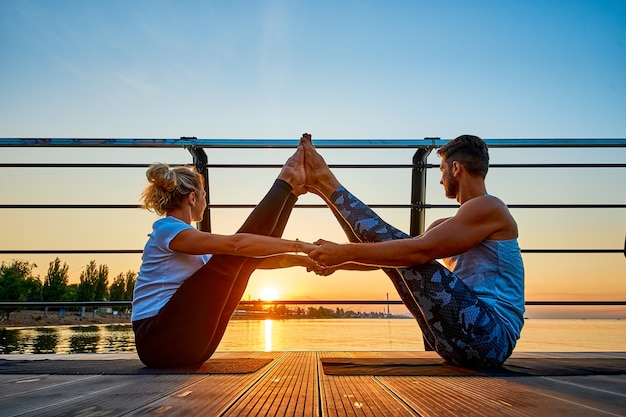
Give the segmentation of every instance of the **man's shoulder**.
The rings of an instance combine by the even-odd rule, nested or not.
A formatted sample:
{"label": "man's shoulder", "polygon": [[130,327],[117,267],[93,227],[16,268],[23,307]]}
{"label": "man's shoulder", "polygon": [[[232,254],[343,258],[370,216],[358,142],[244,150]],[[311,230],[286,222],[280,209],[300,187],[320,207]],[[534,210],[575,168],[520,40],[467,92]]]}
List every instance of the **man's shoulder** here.
{"label": "man's shoulder", "polygon": [[518,231],[517,224],[508,207],[502,200],[497,197],[487,194],[476,199],[476,205],[473,209],[474,211],[473,216],[482,217],[483,221],[489,218],[489,222],[493,227],[493,231],[488,238],[497,240],[506,239],[510,239],[518,236]]}
{"label": "man's shoulder", "polygon": [[488,194],[484,194],[486,195],[479,196],[469,200],[460,206],[460,210],[469,211],[476,211],[481,212],[486,211],[501,210],[508,211],[508,207],[506,205],[502,200],[495,196]]}

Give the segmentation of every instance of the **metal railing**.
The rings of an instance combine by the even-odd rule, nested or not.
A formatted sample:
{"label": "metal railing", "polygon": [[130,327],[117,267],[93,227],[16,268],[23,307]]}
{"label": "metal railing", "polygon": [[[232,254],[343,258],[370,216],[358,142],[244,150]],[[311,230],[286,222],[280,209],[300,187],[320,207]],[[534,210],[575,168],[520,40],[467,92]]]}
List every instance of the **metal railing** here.
{"label": "metal railing", "polygon": [[[184,148],[188,150],[198,171],[205,177],[208,204],[203,222],[197,226],[202,230],[211,231],[211,209],[236,208],[253,208],[254,204],[210,204],[210,168],[280,168],[279,164],[209,164],[205,149],[229,149],[296,148],[298,140],[260,140],[198,139],[194,137],[183,137],[179,139],[90,139],[68,138],[0,138],[0,147],[101,148]],[[394,168],[411,168],[412,176],[410,204],[369,204],[373,208],[405,208],[411,211],[410,234],[417,235],[424,231],[425,210],[436,208],[454,208],[459,206],[452,204],[426,204],[426,170],[438,167],[426,162],[431,151],[444,145],[448,140],[437,138],[426,138],[419,140],[412,139],[400,140],[373,139],[365,140],[315,140],[316,148],[339,149],[415,149],[411,164],[354,164],[330,165],[331,169],[352,168],[383,169]],[[626,139],[568,139],[485,139],[490,148],[626,148]],[[0,163],[0,168],[146,168],[148,164],[84,163],[12,163]],[[0,204],[0,209],[138,209],[138,204]],[[241,304],[256,305],[272,304],[305,305],[369,304],[388,305],[401,304],[400,300],[285,300],[281,301],[242,301]],[[129,249],[61,250],[53,249],[22,250],[18,249],[0,250],[0,254],[126,254],[141,253],[142,249]],[[608,168],[615,169],[626,168],[626,163],[592,163],[539,164],[522,163],[518,164],[491,164],[491,168]],[[626,203],[612,204],[510,204],[509,208],[533,209],[542,208],[599,209],[626,208]],[[624,248],[591,249],[587,248],[567,249],[548,249],[522,248],[523,253],[626,253],[626,240]],[[626,301],[527,301],[526,305],[626,305]],[[0,302],[0,307],[19,306],[72,306],[67,302],[40,302],[26,303]],[[80,306],[125,306],[131,303],[126,301],[111,301],[107,302],[79,302]],[[325,205],[299,204],[299,208],[317,208]]]}

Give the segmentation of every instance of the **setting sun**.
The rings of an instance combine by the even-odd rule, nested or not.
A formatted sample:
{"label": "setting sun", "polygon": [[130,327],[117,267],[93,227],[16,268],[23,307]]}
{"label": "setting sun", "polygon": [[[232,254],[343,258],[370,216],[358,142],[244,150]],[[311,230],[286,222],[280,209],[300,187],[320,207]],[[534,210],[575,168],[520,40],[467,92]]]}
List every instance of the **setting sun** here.
{"label": "setting sun", "polygon": [[261,290],[260,295],[260,299],[264,301],[272,301],[277,300],[278,296],[278,290],[275,288],[270,287],[266,287]]}

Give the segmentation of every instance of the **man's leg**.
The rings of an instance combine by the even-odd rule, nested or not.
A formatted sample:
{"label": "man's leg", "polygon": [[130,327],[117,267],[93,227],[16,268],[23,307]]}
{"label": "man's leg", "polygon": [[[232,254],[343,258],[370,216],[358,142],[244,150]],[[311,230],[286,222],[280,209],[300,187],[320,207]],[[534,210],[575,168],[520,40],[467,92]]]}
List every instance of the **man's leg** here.
{"label": "man's leg", "polygon": [[[501,364],[511,352],[512,346],[503,327],[490,311],[465,284],[439,263],[434,261],[429,263],[408,268],[385,269],[388,275],[404,303],[417,320],[429,344],[445,359],[451,362],[468,366],[495,366]],[[325,161],[314,148],[309,134],[304,134],[301,143],[305,152],[306,182],[309,189],[322,197],[344,219],[339,222],[345,228],[349,226],[348,236],[354,236],[364,242],[373,242],[410,237],[387,224],[368,207],[345,190],[328,167]]]}
{"label": "man's leg", "polygon": [[[413,266],[408,268],[384,268],[406,306],[418,322],[429,344],[445,359],[453,363],[468,366],[498,366],[510,355],[511,350],[506,331],[483,302],[460,280],[451,272],[438,262],[432,261],[426,264]],[[409,238],[411,237],[383,221],[376,213],[350,193],[341,185],[328,199],[332,209],[351,241],[372,242]]]}

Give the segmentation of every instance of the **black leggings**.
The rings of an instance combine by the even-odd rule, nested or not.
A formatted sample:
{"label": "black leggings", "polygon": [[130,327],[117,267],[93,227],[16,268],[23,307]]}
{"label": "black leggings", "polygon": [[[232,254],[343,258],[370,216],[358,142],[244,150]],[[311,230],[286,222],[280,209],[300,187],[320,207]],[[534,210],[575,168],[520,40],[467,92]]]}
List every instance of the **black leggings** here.
{"label": "black leggings", "polygon": [[[207,263],[189,278],[185,280],[172,297],[156,316],[133,322],[136,348],[141,361],[148,367],[167,367],[196,365],[205,362],[216,350],[223,336],[229,321],[244,293],[250,276],[261,261],[260,259],[230,255],[213,255]],[[278,178],[262,201],[257,205],[238,232],[251,233],[281,237],[297,198],[288,183]]]}

